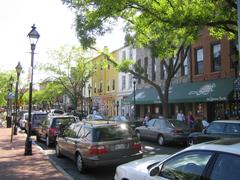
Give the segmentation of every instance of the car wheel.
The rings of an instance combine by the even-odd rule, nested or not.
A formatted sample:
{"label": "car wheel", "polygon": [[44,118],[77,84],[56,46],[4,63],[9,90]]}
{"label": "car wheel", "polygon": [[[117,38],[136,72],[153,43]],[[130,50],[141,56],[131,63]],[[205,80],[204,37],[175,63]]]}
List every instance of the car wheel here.
{"label": "car wheel", "polygon": [[188,141],[188,146],[191,146],[195,144],[195,142],[193,138],[189,138]]}
{"label": "car wheel", "polygon": [[165,144],[165,140],[163,136],[161,135],[159,135],[157,141],[158,139],[158,143],[161,147],[162,146]]}
{"label": "car wheel", "polygon": [[62,155],[60,151],[60,148],[57,142],[56,147],[56,156],[58,157],[62,157]]}
{"label": "car wheel", "polygon": [[76,157],[76,164],[77,168],[80,173],[85,173],[86,172],[86,168],[83,161],[82,156],[78,153]]}
{"label": "car wheel", "polygon": [[49,147],[50,147],[50,141],[48,135],[46,138],[46,146]]}
{"label": "car wheel", "polygon": [[139,139],[141,139],[141,135],[139,131],[136,131],[136,134]]}

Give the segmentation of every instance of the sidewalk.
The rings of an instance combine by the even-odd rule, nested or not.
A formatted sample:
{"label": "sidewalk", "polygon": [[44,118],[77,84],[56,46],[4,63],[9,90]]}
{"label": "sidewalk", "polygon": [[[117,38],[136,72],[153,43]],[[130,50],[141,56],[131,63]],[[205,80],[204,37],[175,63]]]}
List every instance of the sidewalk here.
{"label": "sidewalk", "polygon": [[13,143],[10,142],[11,136],[11,128],[6,128],[1,125],[1,119],[0,122],[0,180],[23,180],[27,179],[36,180],[49,180],[47,179],[56,180],[67,180],[67,178],[59,171],[47,160],[46,156],[42,154],[38,148],[37,148],[35,144],[32,144],[32,156],[24,156],[25,142],[26,138],[26,134],[18,131],[18,135],[13,135]]}

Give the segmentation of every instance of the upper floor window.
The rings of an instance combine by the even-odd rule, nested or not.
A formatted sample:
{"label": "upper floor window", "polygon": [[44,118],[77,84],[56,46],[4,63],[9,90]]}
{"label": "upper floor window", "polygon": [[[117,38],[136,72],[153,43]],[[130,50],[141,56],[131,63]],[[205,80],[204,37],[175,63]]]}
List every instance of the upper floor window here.
{"label": "upper floor window", "polygon": [[186,56],[186,58],[184,60],[182,68],[182,73],[181,74],[182,76],[187,75],[188,75],[189,71],[188,73],[188,56]]}
{"label": "upper floor window", "polygon": [[154,56],[152,59],[152,81],[155,81],[156,79],[156,64]]}
{"label": "upper floor window", "polygon": [[133,59],[133,49],[131,47],[129,50],[129,58],[132,59]]}
{"label": "upper floor window", "polygon": [[[141,68],[141,59],[138,59],[137,64],[138,67]],[[141,84],[141,80],[142,79],[138,78],[138,84]]]}
{"label": "upper floor window", "polygon": [[239,54],[238,56],[239,52],[238,54],[238,48],[237,41],[235,40],[231,40],[230,43],[230,68],[237,68],[238,58]]}
{"label": "upper floor window", "polygon": [[99,91],[100,93],[103,92],[103,83],[102,79],[99,83]]}
{"label": "upper floor window", "polygon": [[108,80],[107,89],[107,91],[110,91],[110,80]]}
{"label": "upper floor window", "polygon": [[133,75],[131,74],[129,74],[129,89],[133,88],[132,87],[133,79]]}
{"label": "upper floor window", "polygon": [[110,70],[110,64],[108,64],[108,70]]}
{"label": "upper floor window", "polygon": [[195,71],[196,69],[196,74],[203,74],[204,70],[203,71],[204,67],[204,59],[203,48],[200,48],[195,50],[196,64]]}
{"label": "upper floor window", "polygon": [[221,44],[217,43],[219,44],[216,44],[212,45],[212,71],[220,71],[221,69]]}
{"label": "upper floor window", "polygon": [[97,85],[95,81],[94,84],[94,93],[96,93]]}
{"label": "upper floor window", "polygon": [[113,78],[112,83],[112,90],[115,90],[115,80]]}
{"label": "upper floor window", "polygon": [[122,54],[122,60],[125,60],[126,58],[126,51],[123,51]]}
{"label": "upper floor window", "polygon": [[122,90],[125,90],[126,88],[126,76],[124,76],[126,75],[122,76]]}

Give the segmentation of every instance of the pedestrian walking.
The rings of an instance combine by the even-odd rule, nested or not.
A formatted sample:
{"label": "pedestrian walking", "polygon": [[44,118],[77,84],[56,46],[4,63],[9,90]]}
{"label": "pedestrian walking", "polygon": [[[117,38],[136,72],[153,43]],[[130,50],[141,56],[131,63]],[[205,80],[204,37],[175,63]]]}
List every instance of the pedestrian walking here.
{"label": "pedestrian walking", "polygon": [[195,123],[194,122],[195,120],[193,116],[192,111],[189,111],[187,119],[187,123],[190,129],[193,130],[194,129],[194,125]]}
{"label": "pedestrian walking", "polygon": [[182,110],[180,110],[177,114],[177,120],[184,122],[185,120],[185,116]]}

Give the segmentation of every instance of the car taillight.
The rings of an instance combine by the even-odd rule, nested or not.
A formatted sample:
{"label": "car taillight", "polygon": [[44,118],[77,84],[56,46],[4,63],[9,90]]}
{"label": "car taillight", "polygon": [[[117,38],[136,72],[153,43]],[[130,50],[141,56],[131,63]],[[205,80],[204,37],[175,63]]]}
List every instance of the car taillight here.
{"label": "car taillight", "polygon": [[133,145],[133,149],[140,150],[141,150],[141,143],[139,142],[134,142]]}
{"label": "car taillight", "polygon": [[102,146],[90,146],[88,150],[88,153],[91,155],[100,155],[108,153],[108,150],[104,147],[106,146],[100,145]]}
{"label": "car taillight", "polygon": [[50,128],[49,130],[49,134],[52,136],[56,136],[57,129],[55,128]]}

